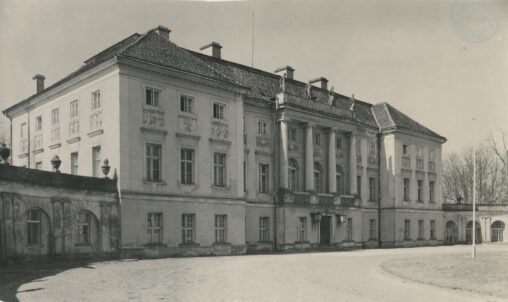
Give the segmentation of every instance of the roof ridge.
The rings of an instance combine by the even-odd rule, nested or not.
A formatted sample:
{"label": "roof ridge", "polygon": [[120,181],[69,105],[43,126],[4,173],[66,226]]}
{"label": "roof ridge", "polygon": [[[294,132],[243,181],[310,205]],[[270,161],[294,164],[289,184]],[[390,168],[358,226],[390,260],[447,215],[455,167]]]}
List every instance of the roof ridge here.
{"label": "roof ridge", "polygon": [[223,73],[212,66],[201,59],[201,58],[194,56],[193,55],[190,50],[187,49],[179,46],[175,43],[174,43],[176,47],[186,52],[190,55],[194,57],[207,67],[221,75],[230,80],[234,83],[236,84],[240,84],[239,82],[232,78],[230,76]]}
{"label": "roof ridge", "polygon": [[92,56],[84,61],[82,62],[86,65],[96,61],[97,58],[106,53],[107,53],[107,51],[122,43],[136,35],[141,35],[138,33],[134,33],[106,48]]}

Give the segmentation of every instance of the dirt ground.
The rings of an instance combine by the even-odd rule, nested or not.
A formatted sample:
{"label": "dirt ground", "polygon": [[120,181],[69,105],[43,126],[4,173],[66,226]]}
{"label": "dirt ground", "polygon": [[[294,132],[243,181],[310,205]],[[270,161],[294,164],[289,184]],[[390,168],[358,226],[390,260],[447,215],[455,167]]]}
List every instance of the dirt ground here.
{"label": "dirt ground", "polygon": [[[60,266],[55,268],[45,267],[37,275],[37,267],[27,268],[10,268],[0,271],[0,282],[0,300],[9,301],[368,301],[490,301],[508,301],[501,298],[478,293],[432,286],[395,276],[382,268],[382,264],[401,259],[412,259],[435,257],[439,261],[442,255],[467,255],[470,247],[462,246],[445,247],[371,250],[338,252],[215,257],[180,258],[149,260],[123,260],[83,264],[73,267]],[[508,246],[479,246],[477,254],[508,252]]]}

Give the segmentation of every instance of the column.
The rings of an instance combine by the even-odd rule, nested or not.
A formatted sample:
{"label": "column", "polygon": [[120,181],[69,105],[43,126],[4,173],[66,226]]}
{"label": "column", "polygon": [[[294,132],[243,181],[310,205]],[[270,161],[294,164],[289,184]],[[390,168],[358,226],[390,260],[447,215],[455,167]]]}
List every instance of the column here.
{"label": "column", "polygon": [[337,187],[336,180],[336,129],[332,128],[329,131],[329,139],[328,162],[328,183],[329,193],[333,193],[337,192],[336,185]]}
{"label": "column", "polygon": [[314,191],[313,170],[313,130],[314,124],[310,123],[308,123],[306,127],[306,141],[305,164],[305,178],[306,190],[309,191]]}
{"label": "column", "polygon": [[288,120],[283,118],[279,120],[280,125],[280,129],[281,133],[280,140],[281,145],[280,146],[281,149],[280,154],[280,167],[279,171],[280,189],[289,189],[288,176]]}
{"label": "column", "polygon": [[357,193],[357,170],[356,149],[356,136],[352,131],[350,134],[350,165],[349,169],[350,181],[350,194],[352,195],[356,195]]}

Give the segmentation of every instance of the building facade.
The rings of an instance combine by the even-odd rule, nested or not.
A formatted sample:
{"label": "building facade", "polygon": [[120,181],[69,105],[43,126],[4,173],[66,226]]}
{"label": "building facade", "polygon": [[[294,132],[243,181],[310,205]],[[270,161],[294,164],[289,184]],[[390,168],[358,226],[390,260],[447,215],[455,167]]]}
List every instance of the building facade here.
{"label": "building facade", "polygon": [[161,257],[173,255],[222,254],[317,248],[340,248],[431,245],[444,243],[445,232],[441,188],[441,146],[447,140],[386,103],[371,104],[335,93],[322,76],[305,83],[295,80],[293,67],[285,66],[271,73],[221,59],[221,45],[212,41],[198,52],[179,47],[171,41],[169,29],[159,26],[143,34],[134,34],[92,57],[78,70],[48,88],[43,87],[44,76],[34,76],[39,85],[36,94],[5,110],[4,114],[12,121],[12,165],[47,170],[51,169],[50,160],[56,154],[62,159],[61,172],[98,177],[102,160],[108,158],[117,175],[121,210],[121,250],[124,255]]}

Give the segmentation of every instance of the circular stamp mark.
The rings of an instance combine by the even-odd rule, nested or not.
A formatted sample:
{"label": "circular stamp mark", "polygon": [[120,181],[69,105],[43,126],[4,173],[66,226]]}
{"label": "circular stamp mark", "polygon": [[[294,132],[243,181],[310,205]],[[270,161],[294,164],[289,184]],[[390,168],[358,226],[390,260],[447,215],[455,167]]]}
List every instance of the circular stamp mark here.
{"label": "circular stamp mark", "polygon": [[479,43],[490,39],[496,32],[500,24],[500,20],[499,11],[502,7],[499,5],[499,1],[491,0],[456,0],[452,6],[450,16],[451,25],[456,35],[466,41],[474,43]]}

